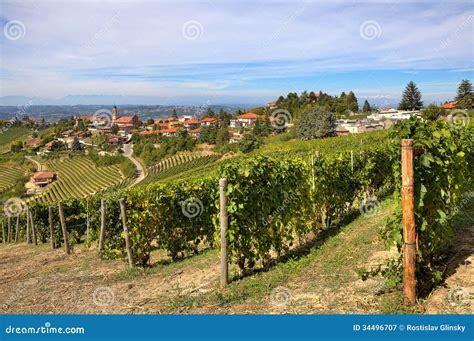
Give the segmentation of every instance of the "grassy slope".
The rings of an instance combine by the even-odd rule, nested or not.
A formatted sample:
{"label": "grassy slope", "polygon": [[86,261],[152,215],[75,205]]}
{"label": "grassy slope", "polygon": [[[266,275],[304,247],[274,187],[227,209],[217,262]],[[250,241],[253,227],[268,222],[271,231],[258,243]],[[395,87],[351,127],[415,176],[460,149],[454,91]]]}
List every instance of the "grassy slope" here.
{"label": "grassy slope", "polygon": [[1,133],[0,134],[0,154],[6,153],[10,150],[10,146],[14,143],[21,141],[25,141],[30,134],[31,130],[26,128],[20,127],[12,127]]}

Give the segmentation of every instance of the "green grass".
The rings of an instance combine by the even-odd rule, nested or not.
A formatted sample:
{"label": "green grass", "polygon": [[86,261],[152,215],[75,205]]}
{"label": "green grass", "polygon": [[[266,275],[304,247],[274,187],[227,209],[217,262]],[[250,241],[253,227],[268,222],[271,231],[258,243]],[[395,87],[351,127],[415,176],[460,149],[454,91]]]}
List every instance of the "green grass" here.
{"label": "green grass", "polygon": [[25,141],[30,134],[32,130],[22,127],[14,127],[4,130],[0,130],[0,154],[6,153],[10,150],[10,146],[14,143],[21,141]]}

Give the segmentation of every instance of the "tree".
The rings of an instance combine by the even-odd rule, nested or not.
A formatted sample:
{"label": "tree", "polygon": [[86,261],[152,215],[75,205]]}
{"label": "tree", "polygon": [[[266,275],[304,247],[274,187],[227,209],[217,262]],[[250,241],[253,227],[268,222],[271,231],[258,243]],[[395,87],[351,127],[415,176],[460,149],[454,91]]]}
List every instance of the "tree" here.
{"label": "tree", "polygon": [[457,95],[455,99],[458,102],[456,106],[459,108],[465,109],[469,109],[473,108],[474,104],[474,96],[472,84],[469,80],[465,79],[467,80],[462,80],[459,86],[457,91]]}
{"label": "tree", "polygon": [[114,124],[111,126],[112,132],[115,136],[118,132],[119,130],[119,128],[117,124],[116,124]]}
{"label": "tree", "polygon": [[228,143],[230,139],[230,135],[228,130],[226,127],[222,127],[217,131],[216,142],[217,146],[220,146],[224,145]]}
{"label": "tree", "polygon": [[423,107],[423,103],[421,100],[422,96],[416,85],[412,80],[407,85],[402,95],[402,98],[398,109],[403,110],[419,110]]}
{"label": "tree", "polygon": [[347,109],[350,111],[354,112],[358,112],[359,110],[358,101],[355,95],[351,90],[346,97]]}
{"label": "tree", "polygon": [[244,153],[248,153],[252,151],[260,146],[260,142],[258,138],[252,133],[251,132],[247,132],[246,134],[245,132],[243,139],[239,142],[238,146],[240,151]]}
{"label": "tree", "polygon": [[177,109],[173,109],[172,116],[170,117],[174,118],[178,118],[178,116],[176,110]]}
{"label": "tree", "polygon": [[72,151],[81,151],[83,150],[83,146],[82,145],[77,137],[74,137],[74,139],[71,146]]}
{"label": "tree", "polygon": [[433,104],[429,104],[425,109],[423,109],[421,113],[423,118],[427,120],[436,120],[440,117],[445,115],[446,114],[446,110],[437,106]]}
{"label": "tree", "polygon": [[369,102],[366,100],[368,99],[366,99],[363,106],[363,112],[366,113],[370,112],[371,110],[371,108]]}
{"label": "tree", "polygon": [[318,108],[313,110],[302,113],[298,126],[297,130],[297,134],[300,139],[306,140],[331,136],[334,136],[336,128],[336,119],[334,114],[328,111]]}

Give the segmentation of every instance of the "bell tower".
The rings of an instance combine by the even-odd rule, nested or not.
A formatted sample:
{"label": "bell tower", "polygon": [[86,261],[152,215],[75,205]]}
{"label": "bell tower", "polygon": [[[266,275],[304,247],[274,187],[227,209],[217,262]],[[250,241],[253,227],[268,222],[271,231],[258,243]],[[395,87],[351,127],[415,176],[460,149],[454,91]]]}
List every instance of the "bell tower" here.
{"label": "bell tower", "polygon": [[112,121],[115,121],[116,120],[118,115],[118,111],[116,105],[114,105],[112,109]]}

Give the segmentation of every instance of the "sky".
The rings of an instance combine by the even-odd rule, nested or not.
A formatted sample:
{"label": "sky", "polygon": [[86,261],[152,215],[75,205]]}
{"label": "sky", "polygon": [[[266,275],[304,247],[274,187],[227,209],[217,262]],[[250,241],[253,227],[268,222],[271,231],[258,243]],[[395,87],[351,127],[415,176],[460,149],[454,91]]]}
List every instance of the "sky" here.
{"label": "sky", "polygon": [[164,104],[208,104],[263,104],[289,92],[320,91],[335,94],[351,90],[360,98],[381,104],[397,102],[407,82],[413,80],[421,90],[425,104],[451,100],[461,79],[474,79],[474,6],[472,1],[384,1],[380,0],[356,1],[222,1],[218,0],[196,1],[8,1],[0,0],[0,24],[3,29],[0,36],[0,104],[22,105],[27,98],[31,104]]}

